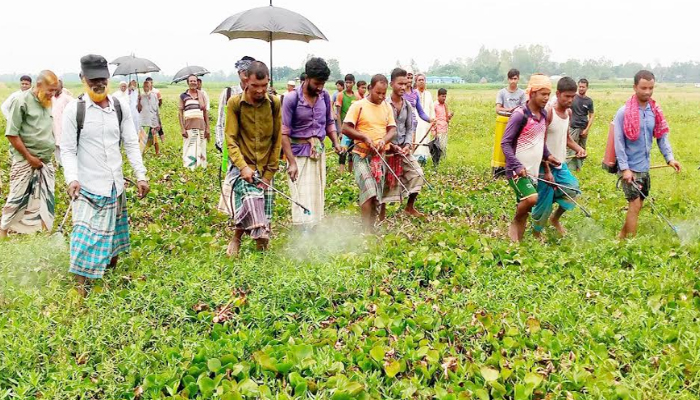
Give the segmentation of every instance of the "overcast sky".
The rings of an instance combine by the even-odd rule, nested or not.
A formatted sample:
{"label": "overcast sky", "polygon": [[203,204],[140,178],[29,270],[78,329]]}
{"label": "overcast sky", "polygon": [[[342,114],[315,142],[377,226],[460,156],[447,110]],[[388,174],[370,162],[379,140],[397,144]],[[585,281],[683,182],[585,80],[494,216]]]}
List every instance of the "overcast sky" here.
{"label": "overcast sky", "polygon": [[[700,49],[697,28],[700,17],[700,2],[680,0],[653,1],[645,0],[532,1],[442,0],[417,1],[374,0],[331,1],[327,0],[274,0],[274,4],[300,13],[315,23],[328,38],[329,42],[315,41],[310,43],[283,41],[274,43],[274,65],[300,66],[307,53],[329,58],[338,58],[342,71],[383,72],[394,67],[397,59],[406,64],[413,57],[421,69],[427,69],[436,58],[444,62],[459,57],[474,57],[482,44],[489,48],[510,49],[516,45],[541,44],[549,46],[555,61],[606,57],[616,63],[631,61],[668,64],[674,61],[700,60]],[[3,47],[0,62],[0,73],[34,73],[46,68],[62,73],[79,71],[79,57],[89,53],[103,54],[108,60],[131,53],[151,59],[168,75],[186,65],[201,65],[212,71],[232,71],[234,61],[247,54],[268,63],[269,50],[266,42],[248,39],[231,41],[221,35],[209,33],[227,17],[248,8],[269,5],[268,0],[200,0],[193,2],[166,2],[147,0],[119,0],[113,3],[94,0],[37,0],[33,2],[2,0],[0,31]],[[117,9],[125,10],[123,16],[119,16]]]}

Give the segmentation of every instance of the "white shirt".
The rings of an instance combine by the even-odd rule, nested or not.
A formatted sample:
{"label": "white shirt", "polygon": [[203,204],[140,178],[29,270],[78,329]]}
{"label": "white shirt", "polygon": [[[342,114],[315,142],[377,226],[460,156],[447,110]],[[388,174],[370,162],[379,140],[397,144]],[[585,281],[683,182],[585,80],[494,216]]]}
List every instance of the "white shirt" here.
{"label": "white shirt", "polygon": [[124,191],[124,180],[122,168],[122,158],[120,150],[120,140],[122,140],[127,157],[136,175],[137,181],[146,180],[146,171],[142,159],[137,136],[132,119],[131,112],[128,106],[122,106],[122,122],[120,130],[112,96],[108,96],[109,106],[104,109],[97,105],[86,95],[84,98],[86,107],[84,125],[80,135],[79,144],[77,140],[77,124],[76,117],[78,100],[74,100],[65,107],[63,118],[63,129],[61,145],[61,155],[66,183],[78,181],[83,189],[93,194],[107,197],[111,195],[114,186],[118,196]]}
{"label": "white shirt", "polygon": [[563,163],[566,161],[567,145],[570,118],[567,110],[566,113],[566,118],[561,118],[553,108],[546,111],[552,115],[551,120],[547,128],[546,144],[549,151],[557,160]]}
{"label": "white shirt", "polygon": [[[223,148],[224,138],[224,134],[226,119],[226,115],[227,101],[226,97],[228,88],[226,88],[221,92],[218,107],[218,112],[217,123],[215,127],[215,134],[216,146],[219,148]],[[239,84],[231,87],[231,97],[235,96],[244,92]]]}
{"label": "white shirt", "polygon": [[131,108],[131,104],[130,106],[131,101],[130,96],[127,89],[126,91],[117,90],[116,92],[112,94],[113,97],[117,99],[120,103],[121,104],[127,107]]}
{"label": "white shirt", "polygon": [[13,93],[4,101],[0,107],[1,111],[7,121],[10,117],[11,108],[15,100],[19,95],[23,93],[24,92],[20,90]]}

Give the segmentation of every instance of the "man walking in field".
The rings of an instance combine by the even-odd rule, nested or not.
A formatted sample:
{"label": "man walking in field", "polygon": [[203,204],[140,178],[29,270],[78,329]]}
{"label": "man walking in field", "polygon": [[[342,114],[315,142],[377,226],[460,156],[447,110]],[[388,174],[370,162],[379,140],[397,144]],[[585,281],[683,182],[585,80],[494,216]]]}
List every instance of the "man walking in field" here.
{"label": "man walking in field", "polygon": [[[379,221],[383,220],[386,215],[386,207],[387,203],[401,202],[404,196],[409,197],[405,210],[406,214],[416,217],[420,217],[424,215],[415,209],[415,203],[423,184],[423,171],[418,162],[412,154],[415,131],[415,125],[413,121],[413,110],[409,102],[403,98],[408,82],[406,69],[396,68],[392,71],[390,84],[392,89],[392,94],[386,102],[392,110],[396,125],[396,134],[392,139],[385,158],[390,167],[399,178],[399,182],[390,171],[386,171],[379,215]],[[404,194],[403,187],[409,191]]]}
{"label": "man walking in field", "polygon": [[[571,174],[565,162],[558,166],[550,166],[548,162],[543,162],[539,170],[539,176],[550,182],[566,186],[566,188],[557,187],[541,181],[537,183],[538,200],[532,212],[534,235],[539,237],[546,226],[550,217],[552,226],[563,236],[566,232],[561,224],[560,219],[564,212],[575,208],[574,198],[579,195],[579,181]],[[577,86],[574,80],[569,77],[562,77],[557,84],[556,100],[553,107],[546,107],[547,126],[546,137],[546,147],[557,160],[565,160],[567,148],[573,150],[578,157],[586,157],[586,152],[568,134],[571,117],[571,106],[576,95]],[[559,206],[552,216],[554,202]]]}
{"label": "man walking in field", "polygon": [[[73,201],[73,229],[70,242],[70,272],[76,275],[78,293],[85,296],[87,279],[101,279],[107,268],[115,268],[120,254],[129,251],[130,245],[127,207],[123,173],[123,162],[120,149],[122,144],[136,177],[139,199],[143,197],[150,191],[136,133],[128,104],[121,104],[108,94],[108,80],[110,76],[106,59],[97,55],[88,55],[81,58],[81,78],[85,87],[85,93],[66,107],[63,120],[62,157],[68,194]],[[79,115],[83,115],[83,120],[79,122]]]}
{"label": "man walking in field", "polygon": [[355,142],[352,153],[355,178],[360,190],[359,202],[364,226],[367,232],[372,232],[378,215],[377,210],[382,198],[384,188],[385,172],[381,158],[383,153],[388,149],[388,145],[396,134],[396,124],[393,111],[385,101],[388,82],[384,75],[378,74],[372,77],[369,88],[369,96],[352,104],[344,120],[343,133]]}
{"label": "man walking in field", "polygon": [[230,165],[226,180],[232,185],[231,207],[234,214],[235,232],[226,252],[231,257],[238,256],[243,235],[247,233],[256,241],[257,249],[263,251],[268,248],[270,237],[271,221],[274,202],[274,193],[272,189],[273,179],[279,167],[279,159],[281,151],[281,106],[278,98],[267,94],[270,77],[269,68],[263,63],[255,60],[248,68],[246,74],[246,88],[243,93],[232,98],[228,101],[225,134],[230,160]]}
{"label": "man walking in field", "polygon": [[[572,109],[573,115],[571,121],[570,135],[573,141],[578,144],[581,148],[586,149],[588,136],[595,117],[594,110],[594,104],[591,98],[586,95],[589,85],[588,79],[580,79],[578,82],[578,92],[573,102]],[[573,171],[579,171],[582,167],[584,159],[575,156],[574,150],[569,150],[568,156],[572,157],[568,163],[568,167]]]}
{"label": "man walking in field", "polygon": [[516,108],[509,120],[501,144],[502,150],[506,158],[506,175],[516,195],[517,206],[514,219],[509,228],[508,235],[513,242],[520,242],[523,237],[530,212],[537,202],[538,196],[532,177],[536,177],[539,172],[540,165],[544,160],[557,167],[561,165],[560,161],[550,154],[545,142],[547,114],[544,108],[547,104],[551,91],[551,81],[547,76],[540,74],[533,74],[530,79],[527,90],[530,100],[526,102],[525,106]]}
{"label": "man walking in field", "polygon": [[[348,111],[353,103],[362,99],[353,89],[355,84],[355,77],[352,73],[345,76],[345,91],[338,94],[335,105],[336,109],[336,113],[340,118],[340,122],[344,121]],[[342,175],[345,171],[345,166],[347,161],[349,164],[349,170],[352,171],[352,165],[353,161],[352,156],[347,156],[352,142],[349,137],[342,137],[341,140],[344,151],[339,158],[339,171]]]}
{"label": "man walking in field", "polygon": [[63,88],[63,83],[59,78],[59,87],[52,101],[52,107],[53,131],[56,148],[55,151],[55,158],[56,162],[59,166],[61,165],[60,146],[62,129],[63,113],[65,108],[69,102],[73,100],[73,98],[67,90]]}
{"label": "man walking in field", "polygon": [[651,186],[650,167],[650,151],[655,139],[667,164],[674,168],[677,172],[681,172],[681,165],[674,157],[668,136],[670,131],[667,121],[659,105],[652,99],[655,83],[655,76],[650,71],[640,70],[634,77],[634,94],[617,112],[613,120],[615,151],[624,193],[628,203],[628,208],[625,221],[619,236],[622,240],[637,234],[638,217],[645,200],[649,195]]}
{"label": "man walking in field", "polygon": [[20,90],[14,92],[4,101],[0,107],[2,113],[6,120],[10,121],[11,114],[10,110],[12,105],[18,96],[32,88],[32,81],[31,77],[27,75],[23,75],[20,79]]}
{"label": "man walking in field", "polygon": [[159,110],[160,101],[157,94],[153,90],[153,80],[149,77],[144,81],[143,88],[143,94],[139,95],[139,102],[137,106],[140,115],[139,119],[141,124],[141,129],[145,131],[145,136],[142,141],[143,151],[144,154],[152,145],[154,147],[156,156],[159,156],[160,152],[159,142],[161,129],[161,124]]}
{"label": "man walking in field", "polygon": [[37,79],[37,84],[35,88],[21,92],[12,102],[5,135],[10,143],[10,152],[12,164],[10,174],[10,191],[0,219],[0,239],[7,237],[9,230],[22,234],[51,229],[53,225],[55,200],[55,171],[51,160],[55,150],[51,112],[52,100],[59,88],[59,80],[53,72],[46,70],[41,72]]}
{"label": "man walking in field", "polygon": [[292,205],[292,223],[307,230],[318,224],[324,216],[326,176],[326,160],[324,140],[328,135],[337,153],[341,150],[332,114],[331,95],[323,89],[330,75],[330,69],[322,58],[311,58],[305,65],[306,80],[301,86],[285,96],[282,111],[282,148],[287,159],[289,180],[288,185],[293,199],[308,208],[312,214],[306,215],[298,205]]}
{"label": "man walking in field", "polygon": [[180,95],[179,106],[179,117],[181,128],[181,132],[183,139],[183,150],[182,157],[184,167],[193,171],[198,167],[207,168],[207,157],[206,148],[210,133],[208,114],[206,107],[206,99],[201,91],[197,89],[197,77],[191,74],[187,79],[189,89]]}

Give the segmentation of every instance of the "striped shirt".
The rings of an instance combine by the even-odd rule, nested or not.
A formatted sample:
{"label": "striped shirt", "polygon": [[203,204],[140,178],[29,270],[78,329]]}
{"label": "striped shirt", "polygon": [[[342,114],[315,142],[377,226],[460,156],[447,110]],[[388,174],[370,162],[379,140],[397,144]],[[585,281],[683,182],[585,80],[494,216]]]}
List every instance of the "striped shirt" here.
{"label": "striped shirt", "polygon": [[183,112],[184,124],[185,130],[197,129],[205,131],[206,123],[204,119],[204,111],[206,107],[206,100],[202,92],[198,90],[196,98],[191,96],[188,91],[181,94],[179,108]]}

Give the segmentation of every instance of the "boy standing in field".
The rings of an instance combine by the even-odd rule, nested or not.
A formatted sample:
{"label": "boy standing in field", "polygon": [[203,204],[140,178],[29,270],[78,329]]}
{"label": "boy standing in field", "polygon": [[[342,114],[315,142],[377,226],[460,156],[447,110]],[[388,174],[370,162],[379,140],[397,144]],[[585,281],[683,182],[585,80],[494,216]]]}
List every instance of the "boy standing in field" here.
{"label": "boy standing in field", "polygon": [[617,112],[613,120],[615,152],[622,182],[623,191],[629,204],[625,222],[619,236],[621,240],[636,235],[639,215],[644,201],[649,195],[651,185],[649,172],[650,166],[650,151],[655,138],[659,148],[667,163],[677,171],[681,172],[681,164],[674,159],[672,149],[668,138],[669,128],[667,121],[661,109],[652,98],[655,82],[655,76],[650,71],[640,70],[634,77],[634,89],[635,93]]}
{"label": "boy standing in field", "polygon": [[496,104],[496,113],[504,115],[510,115],[517,107],[525,105],[527,99],[525,91],[518,88],[519,78],[520,80],[520,71],[514,68],[507,73],[508,81],[508,86],[500,90],[497,95]]}
{"label": "boy standing in field", "polygon": [[396,133],[396,124],[393,111],[385,101],[388,82],[384,75],[378,74],[372,77],[369,89],[369,96],[353,104],[348,111],[343,126],[343,134],[354,140],[354,146],[352,154],[355,166],[354,175],[360,190],[359,200],[363,222],[366,230],[372,232],[377,216],[377,209],[381,201],[383,190],[385,174],[380,154],[385,152]]}
{"label": "boy standing in field", "polygon": [[[572,199],[578,196],[579,181],[571,174],[565,162],[558,167],[551,167],[545,161],[540,167],[539,173],[545,180],[566,186],[569,188],[560,188],[541,181],[537,183],[538,200],[532,212],[534,233],[538,238],[546,226],[551,214],[551,223],[560,234],[564,235],[566,231],[560,223],[560,219],[564,212],[571,210],[576,206]],[[573,150],[577,157],[586,157],[586,152],[568,134],[571,117],[571,106],[576,95],[577,86],[574,80],[569,77],[564,77],[557,82],[556,100],[553,107],[546,107],[547,124],[546,139],[547,148],[557,160],[565,160],[567,148]],[[552,216],[553,206],[555,202],[560,205]]]}
{"label": "boy standing in field", "polygon": [[448,111],[448,108],[446,103],[447,91],[444,87],[438,90],[438,101],[434,106],[435,116],[436,122],[434,126],[434,137],[437,141],[440,152],[440,156],[437,160],[436,167],[438,166],[441,158],[446,156],[446,152],[448,136],[448,131],[449,123],[454,113]]}
{"label": "boy standing in field", "polygon": [[[583,78],[578,81],[578,92],[574,99],[572,107],[573,115],[571,121],[570,137],[581,147],[585,149],[589,132],[594,120],[594,105],[592,99],[586,95],[589,85],[588,80]],[[584,160],[583,158],[574,157],[568,163],[569,168],[574,171],[579,171],[582,167]],[[573,152],[569,151],[569,156],[574,156]]]}
{"label": "boy standing in field", "polygon": [[344,89],[344,80],[338,80],[335,82],[336,88],[336,92],[332,96],[332,114],[336,124],[336,130],[339,135],[341,131],[341,126],[342,122],[338,114],[337,114],[335,105],[337,101],[337,98]]}
{"label": "boy standing in field", "polygon": [[[363,98],[353,91],[355,83],[355,77],[351,74],[347,74],[345,77],[345,91],[338,94],[335,105],[336,113],[340,117],[340,121],[345,121],[345,118],[351,105],[358,100]],[[351,144],[351,139],[344,136],[341,142],[344,152],[339,156],[340,172],[342,175],[345,171],[345,166],[347,158],[347,152]],[[350,171],[352,171],[352,157],[349,162],[350,164]]]}
{"label": "boy standing in field", "polygon": [[528,215],[537,202],[538,195],[531,177],[537,176],[542,161],[547,161],[556,166],[562,165],[554,156],[550,154],[545,142],[546,128],[546,112],[544,108],[548,102],[551,91],[551,81],[547,76],[540,74],[533,74],[530,79],[527,90],[530,100],[526,102],[524,106],[515,109],[507,125],[501,144],[502,149],[506,159],[506,175],[509,179],[509,183],[515,192],[518,205],[514,219],[509,228],[509,237],[514,242],[521,242],[526,228]]}
{"label": "boy standing in field", "polygon": [[367,91],[367,85],[366,81],[362,80],[360,80],[357,85],[358,93],[358,97],[361,99],[365,98]]}

